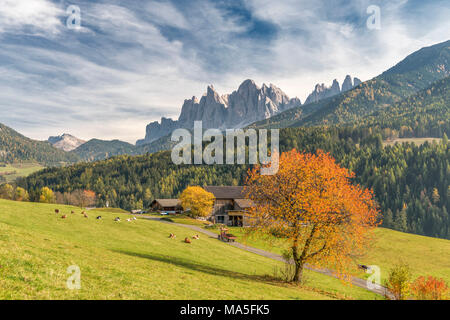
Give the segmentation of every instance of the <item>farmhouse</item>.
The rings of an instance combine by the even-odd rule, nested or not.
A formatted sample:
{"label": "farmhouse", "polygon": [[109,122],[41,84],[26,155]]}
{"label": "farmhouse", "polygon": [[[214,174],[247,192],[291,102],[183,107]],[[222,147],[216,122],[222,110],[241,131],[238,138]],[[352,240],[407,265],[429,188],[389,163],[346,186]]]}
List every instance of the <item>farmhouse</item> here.
{"label": "farmhouse", "polygon": [[151,204],[151,208],[153,211],[171,213],[182,213],[183,210],[179,199],[155,199]]}
{"label": "farmhouse", "polygon": [[215,223],[221,223],[230,226],[248,226],[246,211],[253,206],[252,200],[245,199],[245,197],[242,186],[208,186],[203,189],[215,195],[215,200],[210,219]]}

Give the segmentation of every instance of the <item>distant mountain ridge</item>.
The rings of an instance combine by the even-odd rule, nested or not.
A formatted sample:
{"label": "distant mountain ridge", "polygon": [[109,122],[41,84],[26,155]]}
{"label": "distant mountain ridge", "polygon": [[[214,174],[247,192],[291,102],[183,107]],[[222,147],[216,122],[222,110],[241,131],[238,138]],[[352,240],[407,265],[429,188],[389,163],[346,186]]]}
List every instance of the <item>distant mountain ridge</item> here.
{"label": "distant mountain ridge", "polygon": [[[148,144],[156,140],[169,134],[177,128],[184,128],[189,129],[193,128],[194,121],[202,121],[203,128],[214,128],[223,129],[244,127],[251,123],[271,117],[282,112],[302,105],[300,98],[290,98],[279,88],[272,84],[268,85],[264,84],[260,87],[252,80],[248,79],[243,82],[236,91],[230,94],[221,95],[216,91],[212,85],[207,87],[207,92],[198,100],[195,96],[184,101],[180,115],[178,120],[162,117],[160,122],[156,121],[149,124],[146,129],[146,138],[136,142],[137,147]],[[330,89],[323,84],[317,84],[314,90],[308,97],[305,104],[316,102],[349,90],[362,82],[357,78],[352,79],[348,74],[344,80],[341,91],[340,83],[335,79]]]}
{"label": "distant mountain ridge", "polygon": [[250,127],[259,128],[276,128],[340,124],[357,122],[380,109],[398,102],[426,88],[437,81],[450,76],[450,40],[423,48],[411,54],[396,65],[375,78],[364,82],[350,90],[330,98],[291,109],[267,119],[254,123]]}
{"label": "distant mountain ridge", "polygon": [[78,157],[75,155],[67,153],[54,147],[48,142],[34,140],[26,137],[14,130],[0,123],[0,162],[12,163],[17,162],[36,162],[48,165],[58,165],[66,163],[70,163],[78,161]]}
{"label": "distant mountain ridge", "polygon": [[74,150],[83,144],[87,142],[85,141],[77,138],[69,134],[63,134],[59,136],[52,136],[48,138],[48,142],[50,142],[55,148],[60,149],[67,152]]}
{"label": "distant mountain ridge", "polygon": [[126,154],[129,155],[134,155],[138,154],[137,148],[133,145],[123,141],[117,140],[108,141],[96,139],[92,139],[70,152],[72,154],[84,161],[94,161],[106,159],[114,156]]}
{"label": "distant mountain ridge", "polygon": [[[363,123],[381,124],[398,128],[400,123],[420,132],[420,128],[415,123],[423,123],[415,115],[419,109],[428,111],[420,113],[420,117],[427,118],[432,111],[439,123],[435,126],[437,132],[442,132],[447,122],[442,117],[448,114],[448,95],[444,94],[448,87],[448,81],[437,82],[450,76],[450,40],[414,52],[394,66],[373,79],[360,83],[357,78],[346,77],[340,92],[336,93],[339,86],[337,79],[330,88],[320,84],[321,90],[314,90],[316,102],[302,104],[297,98],[291,99],[278,88],[273,85],[259,87],[251,80],[244,81],[238,90],[229,95],[220,96],[211,85],[207,92],[199,101],[194,97],[185,101],[178,120],[163,118],[161,123],[156,122],[148,125],[146,139],[138,141],[138,147],[121,141],[105,141],[94,139],[67,153],[55,148],[48,142],[36,141],[25,137],[0,123],[0,162],[25,161],[35,161],[47,164],[72,163],[80,160],[89,161],[98,160],[121,154],[135,155],[171,149],[170,133],[182,124],[189,129],[195,120],[203,120],[205,125],[220,128],[225,126],[244,127],[248,121],[262,116],[264,120],[253,122],[247,127],[260,128],[279,128],[330,125],[359,125]],[[414,109],[408,109],[407,114],[403,109],[420,102]],[[391,117],[390,122],[380,122],[378,119]],[[420,91],[430,87],[431,94],[425,93]],[[231,109],[235,114],[228,115]],[[434,104],[429,109],[428,104]],[[396,119],[391,118],[395,113]]]}
{"label": "distant mountain ridge", "polygon": [[350,90],[358,85],[363,82],[358,78],[352,79],[350,75],[347,75],[344,80],[342,87],[342,89],[337,79],[334,79],[331,87],[327,87],[324,83],[316,85],[314,91],[309,95],[305,101],[305,105],[311,103],[317,102],[321,100],[325,99]]}
{"label": "distant mountain ridge", "polygon": [[260,88],[254,81],[249,79],[244,81],[237,90],[230,94],[221,95],[216,91],[212,85],[208,86],[207,91],[199,101],[195,96],[190,99],[185,100],[179,117],[176,121],[163,117],[160,122],[152,122],[147,126],[145,139],[136,141],[137,146],[150,143],[159,138],[169,134],[174,130],[178,128],[184,128],[189,129],[193,128],[194,121],[202,121],[204,128],[217,128],[221,129],[230,128],[238,128],[243,127],[248,124],[262,119],[266,119],[285,110],[301,105],[300,99],[296,98],[290,98],[279,88],[272,84],[268,85],[264,84]]}

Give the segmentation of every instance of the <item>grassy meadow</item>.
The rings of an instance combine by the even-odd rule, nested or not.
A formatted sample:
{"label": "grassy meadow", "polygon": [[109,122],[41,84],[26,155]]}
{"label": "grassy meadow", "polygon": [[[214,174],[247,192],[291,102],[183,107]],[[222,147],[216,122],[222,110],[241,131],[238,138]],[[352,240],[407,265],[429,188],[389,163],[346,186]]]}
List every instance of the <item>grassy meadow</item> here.
{"label": "grassy meadow", "polygon": [[[381,280],[383,281],[387,278],[390,268],[399,263],[405,263],[409,265],[414,279],[421,275],[432,275],[439,278],[443,278],[450,286],[450,240],[422,236],[400,232],[384,228],[375,229],[376,241],[366,255],[358,260],[359,263],[367,265],[376,265],[380,267],[381,273]],[[230,227],[230,232],[238,237],[238,241],[250,246],[280,254],[288,248],[286,241],[273,237],[263,239],[259,237],[246,235],[243,228]],[[370,275],[362,273],[354,274],[361,277],[366,277]],[[214,232],[219,233],[219,230],[210,229]]]}
{"label": "grassy meadow", "polygon": [[33,163],[19,163],[15,164],[7,164],[4,166],[0,166],[0,176],[3,176],[6,180],[6,182],[12,182],[18,178],[21,177],[25,177],[44,168],[44,167],[39,164]]}
{"label": "grassy meadow", "polygon": [[385,141],[383,143],[384,146],[389,145],[395,145],[395,143],[413,143],[419,146],[425,143],[425,142],[434,143],[432,142],[441,143],[439,142],[443,139],[439,138],[396,138],[396,139]]}
{"label": "grassy meadow", "polygon": [[[306,284],[300,288],[273,278],[275,270],[282,267],[281,263],[236,248],[212,238],[201,236],[201,240],[193,240],[191,245],[184,243],[183,238],[193,236],[192,230],[155,221],[140,219],[129,222],[124,220],[130,216],[113,209],[87,211],[89,218],[83,217],[79,208],[50,204],[26,203],[0,200],[0,299],[215,299],[382,299],[382,297],[360,288],[344,284],[336,279],[313,272],[306,272]],[[68,290],[66,283],[70,275],[67,267],[77,265],[81,271],[81,290]],[[169,233],[176,233],[177,239],[168,239]],[[121,217],[122,222],[115,222],[114,217]],[[61,214],[55,214],[55,208],[60,210]],[[95,218],[99,215],[103,216],[100,221]],[[65,213],[68,219],[60,218]]]}

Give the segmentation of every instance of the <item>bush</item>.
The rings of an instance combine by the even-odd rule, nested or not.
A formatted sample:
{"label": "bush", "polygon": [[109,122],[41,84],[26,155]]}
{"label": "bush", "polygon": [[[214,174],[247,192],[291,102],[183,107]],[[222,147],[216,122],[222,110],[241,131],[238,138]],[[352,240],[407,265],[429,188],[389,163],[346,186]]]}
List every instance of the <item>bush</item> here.
{"label": "bush", "polygon": [[9,184],[4,184],[0,186],[0,198],[6,199],[9,200],[13,200],[14,196],[14,188]]}
{"label": "bush", "polygon": [[394,296],[396,300],[405,300],[408,295],[410,287],[411,275],[410,269],[408,265],[403,263],[399,263],[390,270],[386,286],[389,287],[388,288]]}
{"label": "bush", "polygon": [[443,279],[438,279],[432,276],[423,277],[425,276],[420,276],[415,280],[411,286],[411,290],[416,299],[421,300],[446,300],[448,292],[448,287]]}

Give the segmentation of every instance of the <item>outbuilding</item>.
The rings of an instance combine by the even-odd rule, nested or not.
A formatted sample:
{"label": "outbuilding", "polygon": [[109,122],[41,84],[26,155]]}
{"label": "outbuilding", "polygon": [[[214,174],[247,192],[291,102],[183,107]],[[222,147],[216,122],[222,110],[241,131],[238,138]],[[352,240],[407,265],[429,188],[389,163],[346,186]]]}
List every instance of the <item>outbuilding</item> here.
{"label": "outbuilding", "polygon": [[183,212],[183,211],[180,200],[178,199],[156,199],[151,203],[151,207],[152,211],[157,212],[172,214],[178,214]]}

